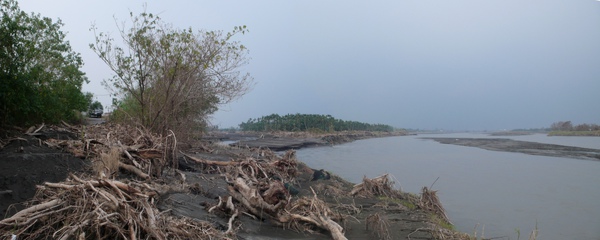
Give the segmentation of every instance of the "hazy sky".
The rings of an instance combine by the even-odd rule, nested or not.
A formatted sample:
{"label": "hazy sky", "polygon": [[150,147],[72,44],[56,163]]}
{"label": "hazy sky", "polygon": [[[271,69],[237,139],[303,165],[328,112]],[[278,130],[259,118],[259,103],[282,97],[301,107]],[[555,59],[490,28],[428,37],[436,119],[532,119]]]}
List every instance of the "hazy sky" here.
{"label": "hazy sky", "polygon": [[[234,26],[246,25],[251,32],[236,38],[250,49],[251,63],[243,69],[256,79],[253,90],[235,102],[224,106],[211,120],[221,127],[235,126],[248,119],[270,114],[305,113],[330,114],[337,118],[375,123],[383,123],[406,128],[472,130],[489,130],[546,127],[555,121],[570,120],[576,123],[600,123],[600,2],[593,0],[456,0],[452,1],[414,0],[382,1],[193,1],[149,1],[148,12],[159,13],[163,20],[181,28],[231,31]],[[67,36],[74,50],[81,53],[85,64],[83,70],[91,81],[83,89],[94,93],[104,105],[110,105],[110,95],[99,83],[113,75],[87,46],[95,40],[89,26],[95,22],[101,32],[117,33],[114,17],[127,21],[130,12],[141,13],[144,1],[88,1],[72,0],[34,1],[19,1],[22,10],[62,19]]]}

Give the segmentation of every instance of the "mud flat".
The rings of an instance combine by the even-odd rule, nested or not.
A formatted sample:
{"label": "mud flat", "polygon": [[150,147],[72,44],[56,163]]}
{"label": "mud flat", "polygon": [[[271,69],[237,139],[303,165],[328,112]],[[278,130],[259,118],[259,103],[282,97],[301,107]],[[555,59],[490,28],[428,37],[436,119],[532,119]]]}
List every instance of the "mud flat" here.
{"label": "mud flat", "polygon": [[425,139],[430,139],[443,144],[449,144],[462,146],[475,147],[494,151],[515,152],[533,155],[570,158],[600,161],[600,149],[594,149],[551,144],[549,144],[498,138],[422,138]]}

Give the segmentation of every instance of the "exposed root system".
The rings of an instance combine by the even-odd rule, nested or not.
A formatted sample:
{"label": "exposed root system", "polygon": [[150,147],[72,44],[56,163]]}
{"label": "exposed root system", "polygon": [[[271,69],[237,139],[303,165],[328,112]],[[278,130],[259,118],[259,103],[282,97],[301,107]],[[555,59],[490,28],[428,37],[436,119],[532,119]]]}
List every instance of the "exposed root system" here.
{"label": "exposed root system", "polygon": [[83,179],[73,175],[65,181],[60,183],[46,183],[40,186],[35,198],[30,202],[30,206],[10,217],[0,221],[0,231],[16,235],[21,239],[178,239],[194,239],[227,238],[227,234],[214,229],[210,223],[186,218],[176,218],[158,211],[155,205],[157,193],[150,185],[136,182],[127,183],[116,180],[104,179]]}

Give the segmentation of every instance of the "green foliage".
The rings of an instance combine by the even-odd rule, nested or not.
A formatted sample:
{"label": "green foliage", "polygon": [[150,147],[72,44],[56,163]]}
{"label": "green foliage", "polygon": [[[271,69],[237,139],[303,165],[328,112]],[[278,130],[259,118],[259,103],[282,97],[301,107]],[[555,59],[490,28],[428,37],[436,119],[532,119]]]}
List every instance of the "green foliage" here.
{"label": "green foliage", "polygon": [[324,132],[347,131],[383,131],[390,132],[394,130],[394,128],[388,125],[380,124],[371,124],[354,121],[346,121],[334,118],[330,115],[306,114],[288,114],[284,116],[281,116],[277,114],[273,114],[255,119],[250,119],[246,122],[240,124],[239,127],[244,131],[308,131],[317,133]]}
{"label": "green foliage", "polygon": [[76,110],[72,110],[73,114],[73,118],[69,121],[72,123],[77,124],[85,124],[86,122],[87,117],[83,112]]}
{"label": "green foliage", "polygon": [[87,107],[86,97],[81,91],[81,84],[87,80],[83,72],[79,70],[83,64],[79,54],[72,51],[70,45],[65,39],[65,35],[59,28],[64,25],[60,20],[55,22],[51,19],[37,14],[28,14],[21,10],[15,0],[0,0],[0,10],[1,14],[0,25],[0,124],[23,125],[42,122],[53,123],[63,120],[74,120],[76,116],[73,110],[85,111]]}
{"label": "green foliage", "polygon": [[87,106],[91,106],[93,99],[93,94],[89,92],[85,92],[84,95],[85,101]]}
{"label": "green foliage", "polygon": [[92,110],[99,109],[103,109],[103,105],[98,101],[95,101],[89,105],[89,109]]}
{"label": "green foliage", "polygon": [[95,26],[91,28],[96,37],[95,43],[90,44],[91,49],[105,62],[114,73],[112,78],[104,81],[105,86],[118,95],[125,96],[118,107],[116,119],[131,121],[138,123],[152,131],[162,133],[172,130],[179,135],[206,125],[206,117],[217,110],[219,104],[227,103],[237,98],[246,92],[252,79],[248,74],[242,74],[238,69],[247,63],[247,50],[241,43],[232,40],[234,36],[248,32],[245,26],[236,27],[229,34],[218,31],[194,31],[190,28],[186,29],[175,29],[161,20],[157,15],[144,12],[136,16],[131,12],[131,26],[120,28],[119,33],[123,41],[119,45],[108,33],[96,32]]}
{"label": "green foliage", "polygon": [[450,231],[455,231],[455,226],[450,223],[446,222],[448,221],[443,220],[443,218],[434,213],[431,213],[430,216],[431,221],[435,224],[445,229],[452,230]]}
{"label": "green foliage", "polygon": [[140,112],[140,107],[138,103],[134,98],[129,95],[128,95],[121,101],[117,102],[117,104],[115,110],[111,113],[110,118],[111,121],[120,122],[128,122],[131,117],[130,113]]}

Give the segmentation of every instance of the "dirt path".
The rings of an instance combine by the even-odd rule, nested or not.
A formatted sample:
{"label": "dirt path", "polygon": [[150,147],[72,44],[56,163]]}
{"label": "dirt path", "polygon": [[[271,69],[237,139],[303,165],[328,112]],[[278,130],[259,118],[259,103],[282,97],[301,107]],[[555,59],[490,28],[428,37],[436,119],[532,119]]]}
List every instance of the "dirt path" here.
{"label": "dirt path", "polygon": [[595,149],[585,148],[541,143],[499,138],[422,138],[425,139],[430,139],[443,144],[449,144],[462,146],[475,147],[495,151],[515,152],[533,155],[570,158],[590,160],[600,161],[600,149]]}

